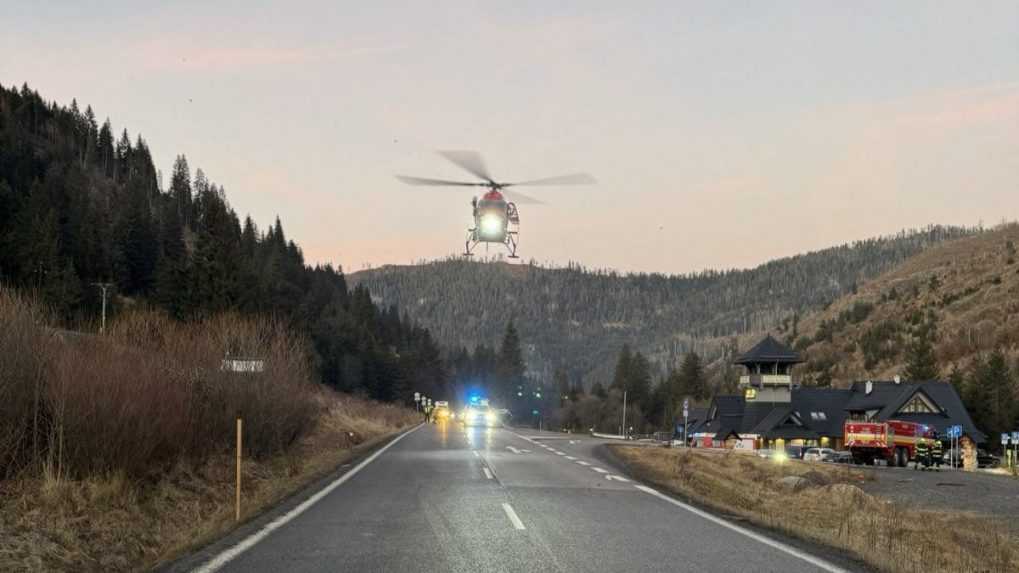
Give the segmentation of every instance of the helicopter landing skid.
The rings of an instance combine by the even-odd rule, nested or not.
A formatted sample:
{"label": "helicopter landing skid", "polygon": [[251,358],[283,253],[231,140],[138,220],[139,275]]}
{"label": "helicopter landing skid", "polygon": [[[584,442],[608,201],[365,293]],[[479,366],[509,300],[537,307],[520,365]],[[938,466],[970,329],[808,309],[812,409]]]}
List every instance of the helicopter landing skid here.
{"label": "helicopter landing skid", "polygon": [[[486,242],[486,249],[489,241],[482,241],[478,239],[478,235],[476,229],[469,229],[467,235],[467,239],[465,243],[465,251],[462,256],[468,257],[472,257],[474,249],[482,242]],[[506,258],[517,259],[520,257],[516,254],[517,248],[517,231],[508,231],[503,242],[509,253]]]}

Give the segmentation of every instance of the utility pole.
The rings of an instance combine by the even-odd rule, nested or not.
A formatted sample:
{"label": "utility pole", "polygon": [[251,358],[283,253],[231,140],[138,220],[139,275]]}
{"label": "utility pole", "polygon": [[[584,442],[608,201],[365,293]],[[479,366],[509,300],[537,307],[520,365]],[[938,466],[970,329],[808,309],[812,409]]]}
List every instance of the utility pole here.
{"label": "utility pole", "polygon": [[107,296],[108,290],[114,284],[107,282],[96,282],[92,285],[99,287],[102,292],[102,314],[101,319],[100,334],[104,334],[105,330],[106,320]]}
{"label": "utility pole", "polygon": [[622,421],[621,433],[625,440],[626,436],[626,412],[627,392],[628,391],[624,390],[623,402]]}

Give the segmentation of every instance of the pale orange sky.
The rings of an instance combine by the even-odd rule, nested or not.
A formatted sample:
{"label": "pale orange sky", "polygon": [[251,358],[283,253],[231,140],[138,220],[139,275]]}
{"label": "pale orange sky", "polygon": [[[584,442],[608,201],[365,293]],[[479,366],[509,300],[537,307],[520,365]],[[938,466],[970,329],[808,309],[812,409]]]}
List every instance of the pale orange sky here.
{"label": "pale orange sky", "polygon": [[162,7],[136,2],[18,4],[0,0],[0,84],[28,84],[65,105],[74,97],[151,144],[158,166],[167,175],[178,152],[225,187],[232,206],[266,227],[277,214],[311,261],[331,261],[354,271],[366,264],[406,263],[460,252],[470,213],[470,191],[408,187],[395,180],[394,173],[459,179],[462,173],[433,153],[435,149],[464,148],[482,151],[497,179],[526,179],[584,170],[598,178],[596,187],[534,189],[548,206],[522,206],[521,255],[544,262],[577,261],[592,267],[675,273],[700,269],[750,266],[780,256],[933,223],[990,224],[1019,216],[1019,4],[1013,2],[955,3],[730,3],[506,2],[492,3],[181,2]]}

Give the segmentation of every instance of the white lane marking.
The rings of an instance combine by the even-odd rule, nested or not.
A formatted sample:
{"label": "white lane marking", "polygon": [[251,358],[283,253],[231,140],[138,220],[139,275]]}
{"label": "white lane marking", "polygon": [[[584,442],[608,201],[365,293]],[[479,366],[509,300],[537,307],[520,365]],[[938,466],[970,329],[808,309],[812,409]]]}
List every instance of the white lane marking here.
{"label": "white lane marking", "polygon": [[591,469],[599,473],[605,474],[608,471],[598,467],[591,467]]}
{"label": "white lane marking", "polygon": [[572,461],[576,461],[574,460],[578,459],[573,456],[567,456],[569,455],[565,456],[565,459]]}
{"label": "white lane marking", "polygon": [[826,561],[801,551],[790,546],[739,526],[699,509],[674,499],[649,487],[636,484],[635,488],[697,515],[740,534],[807,562],[831,573],[847,573],[846,571]]}
{"label": "white lane marking", "polygon": [[476,450],[472,450],[473,455],[480,458],[480,454]]}
{"label": "white lane marking", "polygon": [[622,482],[627,483],[631,481],[626,478],[619,476],[608,474],[610,475],[605,475],[605,478],[610,481],[618,481]]}
{"label": "white lane marking", "polygon": [[493,479],[493,476],[491,472],[488,467],[482,467],[483,471],[486,477],[486,479]]}
{"label": "white lane marking", "polygon": [[509,503],[502,503],[502,506],[507,516],[513,525],[515,529],[520,530],[524,530],[525,526],[515,512]]}
{"label": "white lane marking", "polygon": [[525,449],[519,449],[512,446],[506,446],[506,448],[515,454],[529,453],[532,451]]}
{"label": "white lane marking", "polygon": [[556,451],[555,453],[560,456],[564,456],[566,455],[565,453],[560,451]]}
{"label": "white lane marking", "polygon": [[590,463],[587,462],[582,460],[577,460],[576,463],[583,466],[590,466]]}
{"label": "white lane marking", "polygon": [[251,535],[245,538],[235,545],[222,552],[204,565],[195,569],[193,573],[213,573],[258,543],[271,533],[294,519],[348,480],[406,436],[420,428],[424,424],[420,424],[395,438],[387,444],[353,468],[288,512],[276,518]]}

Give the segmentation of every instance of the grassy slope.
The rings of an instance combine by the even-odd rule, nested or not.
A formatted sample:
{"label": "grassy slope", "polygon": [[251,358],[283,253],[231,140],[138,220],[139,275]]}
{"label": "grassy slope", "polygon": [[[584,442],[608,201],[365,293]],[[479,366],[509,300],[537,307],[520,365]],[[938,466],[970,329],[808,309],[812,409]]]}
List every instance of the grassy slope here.
{"label": "grassy slope", "polygon": [[[960,571],[1009,572],[1019,569],[1019,552],[1012,549],[1019,540],[1009,537],[1006,529],[994,519],[959,513],[925,511],[879,499],[865,493],[852,483],[865,479],[860,471],[841,466],[790,461],[779,464],[750,455],[736,452],[624,446],[612,446],[615,453],[624,460],[639,479],[730,516],[845,551],[879,570],[894,572],[954,573]],[[804,477],[809,485],[798,491],[782,486],[778,480],[791,475]]]}
{"label": "grassy slope", "polygon": [[[79,571],[125,571],[146,569],[208,542],[233,528],[234,468],[232,456],[226,455],[212,459],[198,468],[179,467],[135,484],[119,475],[96,476],[79,482],[44,478],[0,483],[0,571],[70,570]],[[369,446],[418,421],[417,415],[411,411],[323,391],[318,397],[323,411],[313,432],[286,454],[261,462],[248,461],[243,465],[244,519],[253,516],[338,466],[362,447]]]}
{"label": "grassy slope", "polygon": [[[1010,240],[1019,248],[1019,225],[1012,224],[982,234],[947,242],[920,253],[892,270],[862,285],[855,294],[842,297],[825,310],[806,317],[799,325],[800,334],[813,338],[823,320],[832,321],[858,303],[874,304],[874,308],[862,322],[843,324],[830,341],[816,342],[808,346],[805,353],[807,360],[835,364],[832,373],[836,383],[869,378],[889,379],[903,370],[906,346],[910,339],[906,330],[895,354],[867,370],[859,342],[865,333],[884,321],[907,326],[911,318],[932,309],[937,317],[937,335],[936,350],[943,374],[947,374],[954,365],[964,369],[978,354],[1001,347],[1014,359],[1019,355],[1019,256],[1010,263],[1005,244]],[[893,288],[898,296],[893,300],[887,299]],[[937,287],[931,288],[932,277],[936,277]]]}

